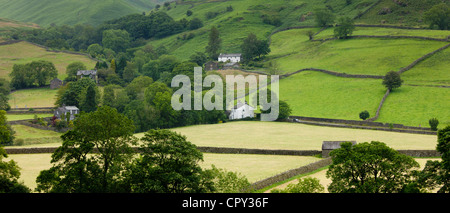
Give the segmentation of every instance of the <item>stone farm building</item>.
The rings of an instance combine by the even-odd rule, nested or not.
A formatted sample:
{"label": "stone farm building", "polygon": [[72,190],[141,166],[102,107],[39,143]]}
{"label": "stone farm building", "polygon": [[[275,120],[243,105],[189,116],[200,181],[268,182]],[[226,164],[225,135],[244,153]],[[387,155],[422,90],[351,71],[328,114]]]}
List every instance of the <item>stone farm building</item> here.
{"label": "stone farm building", "polygon": [[231,120],[247,118],[252,118],[255,116],[254,112],[255,108],[251,106],[246,103],[243,104],[243,103],[239,101],[237,105],[232,109],[231,110],[229,114],[229,119]]}
{"label": "stone farm building", "polygon": [[221,53],[218,58],[218,61],[221,62],[228,62],[237,63],[241,61],[241,54],[223,54]]}
{"label": "stone farm building", "polygon": [[63,115],[66,116],[68,112],[70,115],[70,119],[68,120],[73,120],[75,119],[75,115],[80,113],[80,110],[75,106],[67,106],[63,105],[63,106],[56,109],[53,115],[59,119],[61,119]]}
{"label": "stone farm building", "polygon": [[92,79],[97,83],[98,83],[97,72],[97,70],[80,70],[78,71],[77,72],[77,79],[80,79],[84,77],[90,77]]}
{"label": "stone farm building", "polygon": [[63,84],[63,81],[57,78],[54,78],[50,83],[50,88],[52,89],[56,89],[60,88]]}

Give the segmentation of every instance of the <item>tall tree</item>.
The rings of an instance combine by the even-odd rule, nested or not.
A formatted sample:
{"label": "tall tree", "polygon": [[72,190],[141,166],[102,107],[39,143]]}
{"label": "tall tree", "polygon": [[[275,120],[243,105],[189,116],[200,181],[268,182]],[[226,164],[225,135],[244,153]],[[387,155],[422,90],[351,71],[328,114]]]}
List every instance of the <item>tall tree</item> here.
{"label": "tall tree", "polygon": [[353,19],[352,19],[348,17],[340,17],[338,20],[338,25],[335,27],[334,32],[334,36],[340,39],[345,39],[352,35],[354,28],[355,28]]}
{"label": "tall tree", "polygon": [[87,88],[85,97],[83,100],[83,101],[80,106],[80,110],[86,112],[92,112],[96,110],[97,108],[97,104],[95,86],[93,85],[89,85]]}
{"label": "tall tree", "polygon": [[[74,121],[74,128],[62,135],[63,143],[52,155],[52,167],[41,172],[37,179],[37,191],[70,193],[77,192],[123,192],[128,190],[121,187],[124,184],[121,182],[124,169],[130,162],[134,153],[131,147],[136,144],[137,140],[133,135],[134,131],[134,127],[133,122],[113,108],[104,105],[94,112],[88,113],[84,113]],[[95,150],[99,153],[97,154],[89,154]]]}
{"label": "tall tree", "polygon": [[450,28],[450,7],[444,2],[441,3],[436,5],[431,8],[431,9],[424,13],[424,21],[429,24],[432,29],[436,27],[441,30],[449,30]]}
{"label": "tall tree", "polygon": [[85,70],[87,69],[85,65],[81,62],[73,62],[69,64],[66,68],[66,73],[69,77],[71,76],[75,76],[76,78],[77,72],[77,71],[81,70]]}
{"label": "tall tree", "polygon": [[7,158],[8,156],[5,150],[0,145],[0,193],[29,193],[30,189],[24,185],[25,184],[19,182],[20,173],[20,169],[16,162],[13,159],[8,162],[3,161],[3,158]]}
{"label": "tall tree", "polygon": [[323,9],[316,9],[314,12],[315,19],[317,26],[322,27],[327,27],[333,24],[335,18],[334,14],[330,10],[326,8],[321,8]]}
{"label": "tall tree", "polygon": [[400,153],[381,142],[374,141],[370,143],[366,142],[357,144],[352,146],[352,143],[348,142],[341,143],[341,148],[333,150],[330,154],[332,158],[333,162],[330,166],[326,177],[331,178],[332,182],[327,189],[333,193],[395,193],[402,192],[412,181],[413,173],[412,168],[419,168],[419,164],[411,157]]}
{"label": "tall tree", "polygon": [[220,53],[219,51],[220,51],[222,40],[221,41],[219,30],[214,26],[210,29],[209,38],[208,44],[205,51],[210,60],[217,60],[218,57]]}
{"label": "tall tree", "polygon": [[137,158],[130,169],[129,181],[131,186],[132,192],[141,193],[146,193],[150,192],[157,193],[198,193],[211,192],[213,189],[212,177],[208,175],[204,172],[199,164],[203,159],[203,155],[192,142],[187,141],[186,137],[170,130],[151,130],[145,133],[144,137],[141,138],[142,144],[140,148],[142,154],[141,157]]}
{"label": "tall tree", "polygon": [[15,137],[14,136],[15,132],[8,123],[6,115],[6,111],[2,110],[0,110],[0,146],[3,145],[10,145],[12,144]]}

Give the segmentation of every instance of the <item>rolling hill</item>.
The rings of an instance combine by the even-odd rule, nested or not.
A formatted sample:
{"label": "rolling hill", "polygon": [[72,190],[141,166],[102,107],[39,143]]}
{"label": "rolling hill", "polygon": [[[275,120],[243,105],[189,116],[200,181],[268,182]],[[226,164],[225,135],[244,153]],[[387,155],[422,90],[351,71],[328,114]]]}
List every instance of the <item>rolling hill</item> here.
{"label": "rolling hill", "polygon": [[164,0],[153,0],[149,1],[139,0],[62,0],[55,1],[51,0],[41,0],[37,1],[29,0],[16,0],[12,1],[6,0],[0,0],[0,17],[26,22],[30,22],[35,23],[41,26],[48,26],[53,23],[58,25],[69,24],[67,25],[86,24],[97,25],[111,19],[134,13],[141,13],[149,10],[155,6],[158,3],[164,2]]}

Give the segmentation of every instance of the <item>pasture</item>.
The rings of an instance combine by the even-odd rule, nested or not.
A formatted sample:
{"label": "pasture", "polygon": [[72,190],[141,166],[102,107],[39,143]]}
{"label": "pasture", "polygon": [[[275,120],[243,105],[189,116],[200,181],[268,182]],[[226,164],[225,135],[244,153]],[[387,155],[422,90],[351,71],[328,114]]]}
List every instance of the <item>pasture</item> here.
{"label": "pasture", "polygon": [[302,116],[341,119],[360,120],[359,115],[361,111],[367,110],[371,115],[375,115],[378,105],[386,91],[379,79],[368,79],[346,78],[338,77],[324,73],[309,71],[304,71],[280,80],[280,99],[288,102],[292,110],[291,115]]}
{"label": "pasture", "polygon": [[11,109],[18,108],[22,108],[45,107],[53,107],[56,100],[57,89],[53,90],[49,88],[35,88],[31,89],[24,89],[15,91],[9,94],[9,102]]}
{"label": "pasture", "polygon": [[281,32],[272,36],[272,43],[271,48],[279,55],[283,53],[288,55],[274,59],[278,64],[283,73],[289,73],[306,68],[316,68],[329,70],[341,73],[354,74],[384,75],[390,71],[397,71],[407,66],[422,56],[439,48],[445,45],[443,42],[435,41],[407,39],[392,39],[370,38],[357,38],[345,40],[333,40],[324,42],[316,41],[310,41],[296,42],[297,45],[290,48],[284,48],[284,50],[276,50],[280,46],[287,46],[277,44],[277,36],[286,32]]}
{"label": "pasture", "polygon": [[4,78],[9,80],[9,73],[11,73],[14,64],[22,64],[29,63],[33,61],[42,60],[46,60],[52,62],[55,66],[58,71],[58,78],[63,79],[67,76],[66,73],[66,68],[70,63],[77,62],[81,62],[85,64],[88,69],[94,68],[96,61],[93,60],[86,56],[59,52],[50,52],[43,48],[39,47],[27,42],[20,42],[13,44],[0,46],[0,78]]}

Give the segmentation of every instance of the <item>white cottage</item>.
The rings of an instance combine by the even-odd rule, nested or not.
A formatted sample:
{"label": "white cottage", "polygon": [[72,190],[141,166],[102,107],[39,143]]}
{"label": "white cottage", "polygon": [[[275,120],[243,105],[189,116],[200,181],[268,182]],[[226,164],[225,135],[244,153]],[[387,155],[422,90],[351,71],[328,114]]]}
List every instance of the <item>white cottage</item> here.
{"label": "white cottage", "polygon": [[228,62],[228,61],[233,63],[237,63],[240,62],[241,58],[241,54],[223,54],[221,53],[218,58],[218,61],[221,62]]}
{"label": "white cottage", "polygon": [[254,112],[255,108],[245,103],[238,102],[238,104],[230,111],[229,118],[231,120],[247,118],[248,117],[253,118],[254,116]]}
{"label": "white cottage", "polygon": [[67,106],[63,105],[63,106],[56,109],[54,113],[54,117],[55,116],[59,119],[60,119],[64,116],[68,116],[67,115],[68,112],[70,116],[69,120],[73,120],[75,119],[75,115],[80,113],[80,110],[75,106]]}

